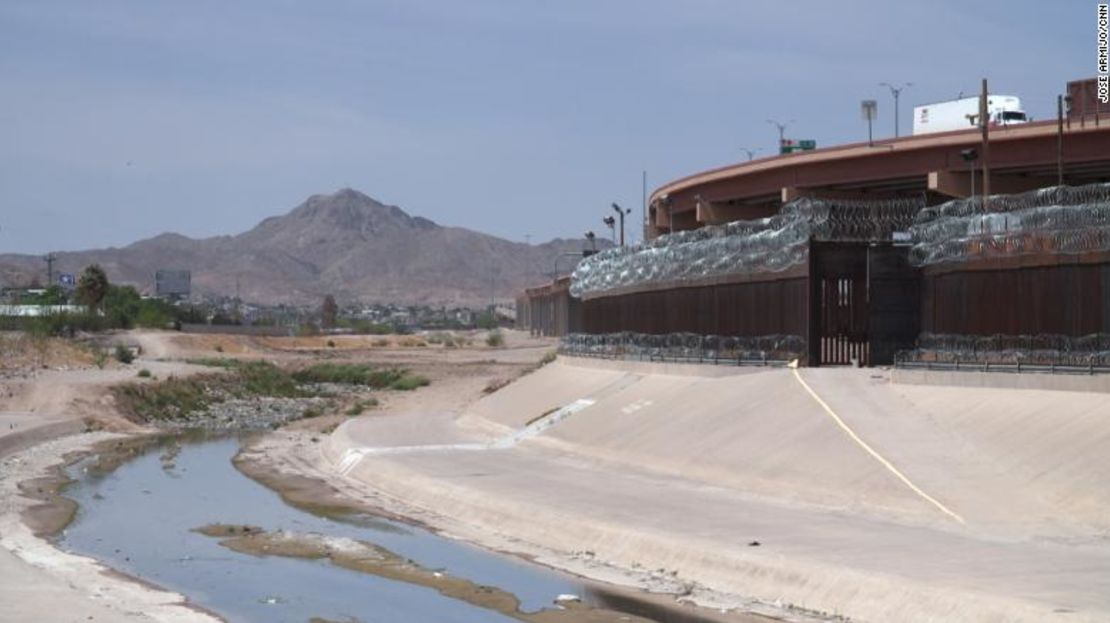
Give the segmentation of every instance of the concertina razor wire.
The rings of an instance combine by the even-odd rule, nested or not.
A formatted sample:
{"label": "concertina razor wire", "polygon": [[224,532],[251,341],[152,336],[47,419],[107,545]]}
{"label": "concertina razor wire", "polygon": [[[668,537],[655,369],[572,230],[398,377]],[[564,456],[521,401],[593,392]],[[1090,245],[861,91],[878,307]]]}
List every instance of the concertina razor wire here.
{"label": "concertina razor wire", "polygon": [[647,287],[696,282],[716,277],[747,274],[779,272],[807,262],[809,240],[875,241],[890,240],[893,232],[906,230],[925,203],[917,199],[899,199],[876,201],[828,201],[803,197],[787,204],[776,215],[761,219],[736,221],[663,235],[640,244],[608,249],[581,261],[572,275],[571,295],[580,297],[621,288]]}
{"label": "concertina razor wire", "polygon": [[824,241],[891,241],[894,232],[908,232],[911,244],[910,261],[917,266],[1039,253],[1072,254],[1110,250],[1110,183],[1075,187],[1059,186],[1017,194],[952,200],[937,206],[925,207],[923,199],[851,201],[802,198],[784,205],[778,214],[766,218],[734,222],[667,234],[640,244],[609,249],[582,260],[572,275],[571,294],[577,298],[617,289],[687,284],[724,276],[780,272],[808,261],[809,239]]}

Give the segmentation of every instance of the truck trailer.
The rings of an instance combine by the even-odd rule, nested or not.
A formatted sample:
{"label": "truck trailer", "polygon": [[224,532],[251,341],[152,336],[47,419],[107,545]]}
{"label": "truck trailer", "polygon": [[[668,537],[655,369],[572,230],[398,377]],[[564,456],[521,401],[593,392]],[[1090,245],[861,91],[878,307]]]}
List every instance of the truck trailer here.
{"label": "truck trailer", "polygon": [[[979,105],[980,98],[976,96],[918,106],[914,108],[913,135],[972,129],[978,127]],[[988,95],[987,109],[989,122],[991,126],[1002,126],[1028,123],[1028,118],[1022,109],[1019,97],[1002,95]]]}

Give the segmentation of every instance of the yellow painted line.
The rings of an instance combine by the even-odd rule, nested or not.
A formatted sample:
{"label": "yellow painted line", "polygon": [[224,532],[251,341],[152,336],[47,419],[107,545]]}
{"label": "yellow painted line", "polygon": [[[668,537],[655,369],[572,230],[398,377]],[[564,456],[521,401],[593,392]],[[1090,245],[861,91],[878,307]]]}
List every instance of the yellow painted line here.
{"label": "yellow painted line", "polygon": [[798,381],[842,430],[857,444],[881,464],[898,479],[916,494],[934,506],[942,512],[962,524],[966,524],[964,519],[918,487],[911,481],[890,462],[876,451],[855,433],[810,386],[801,376],[797,368],[793,366],[793,374]]}

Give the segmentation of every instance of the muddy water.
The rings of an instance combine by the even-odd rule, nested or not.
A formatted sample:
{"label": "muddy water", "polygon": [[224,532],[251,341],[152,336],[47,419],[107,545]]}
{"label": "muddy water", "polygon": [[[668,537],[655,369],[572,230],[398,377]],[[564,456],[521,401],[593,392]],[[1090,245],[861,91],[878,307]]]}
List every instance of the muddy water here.
{"label": "muddy water", "polygon": [[337,621],[476,622],[513,621],[502,614],[439,595],[435,590],[352,571],[322,561],[253,556],[232,551],[193,529],[212,523],[252,524],[267,529],[348,537],[373,542],[430,569],[442,569],[448,574],[506,590],[517,595],[525,612],[550,607],[558,594],[571,593],[594,599],[577,580],[528,563],[481,550],[411,527],[369,516],[353,516],[340,521],[313,515],[285,505],[277,495],[239,473],[230,463],[240,444],[234,438],[187,444],[172,458],[157,448],[105,475],[90,475],[83,464],[75,465],[72,475],[77,481],[65,493],[80,504],[77,517],[59,539],[61,548],[98,558],[116,569],[182,593],[197,604],[232,621],[307,621],[314,617]]}

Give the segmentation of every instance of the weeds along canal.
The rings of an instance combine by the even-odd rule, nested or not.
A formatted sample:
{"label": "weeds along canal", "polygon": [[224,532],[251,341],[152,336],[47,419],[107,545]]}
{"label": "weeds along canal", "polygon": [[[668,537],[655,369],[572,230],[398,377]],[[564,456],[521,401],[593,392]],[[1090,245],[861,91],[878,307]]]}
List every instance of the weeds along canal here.
{"label": "weeds along canal", "polygon": [[[323,517],[289,506],[274,492],[241,474],[231,463],[241,443],[235,436],[194,438],[176,437],[162,441],[107,473],[97,473],[90,458],[69,468],[73,482],[64,493],[80,505],[76,518],[57,539],[59,548],[96,558],[116,570],[183,594],[193,603],[231,621],[305,622],[309,620],[460,623],[520,620],[495,610],[445,596],[433,588],[348,569],[323,560],[241,554],[221,545],[219,540],[197,533],[195,529],[212,524],[254,525],[268,531],[343,537],[373,543],[426,569],[506,591],[519,599],[521,612],[530,613],[553,607],[559,594],[580,595],[587,606],[613,602],[574,578],[524,561],[484,550],[417,528],[366,514]],[[661,621],[697,621],[697,617],[651,611],[646,603],[619,608]]]}

